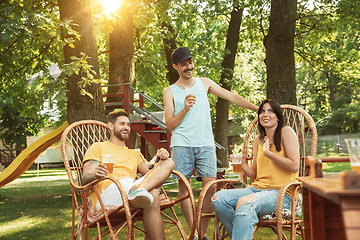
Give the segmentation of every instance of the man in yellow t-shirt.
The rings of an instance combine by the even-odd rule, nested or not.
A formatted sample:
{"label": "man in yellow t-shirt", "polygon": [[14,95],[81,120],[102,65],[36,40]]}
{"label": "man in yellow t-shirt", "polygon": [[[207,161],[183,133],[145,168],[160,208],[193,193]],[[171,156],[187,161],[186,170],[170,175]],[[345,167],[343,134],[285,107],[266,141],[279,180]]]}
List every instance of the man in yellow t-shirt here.
{"label": "man in yellow t-shirt", "polygon": [[[83,184],[85,185],[95,180],[103,177],[107,175],[112,176],[118,179],[124,187],[128,195],[129,202],[131,207],[139,208],[143,208],[143,221],[145,230],[149,239],[163,239],[164,233],[160,210],[160,198],[158,189],[167,179],[174,168],[174,162],[169,157],[169,153],[164,149],[160,149],[155,155],[161,159],[150,171],[149,169],[152,164],[146,161],[140,152],[126,147],[124,142],[130,137],[130,121],[127,113],[123,111],[114,111],[108,115],[108,125],[112,133],[112,137],[111,141],[95,143],[91,145],[84,157],[83,164]],[[115,184],[109,180],[99,182],[98,187],[102,200],[105,205],[122,205],[122,199],[119,191]],[[109,173],[106,167],[102,162],[101,154],[114,154],[114,163],[113,172]],[[96,209],[100,209],[100,205],[96,198],[95,194],[91,194],[90,197]],[[135,180],[137,172],[144,176]]]}

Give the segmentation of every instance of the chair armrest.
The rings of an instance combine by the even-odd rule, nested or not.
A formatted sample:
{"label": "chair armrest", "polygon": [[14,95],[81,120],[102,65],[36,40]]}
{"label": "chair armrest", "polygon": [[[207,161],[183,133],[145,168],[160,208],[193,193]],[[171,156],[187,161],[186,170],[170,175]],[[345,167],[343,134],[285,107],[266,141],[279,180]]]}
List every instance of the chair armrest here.
{"label": "chair armrest", "polygon": [[318,178],[322,178],[323,176],[322,168],[322,164],[321,159],[315,158],[311,156],[307,156],[305,162],[306,167],[309,168],[310,168],[310,175],[313,177]]}
{"label": "chair armrest", "polygon": [[[242,179],[238,178],[236,179],[219,179],[208,182],[202,189],[198,198],[198,204],[196,217],[197,219],[196,221],[198,225],[198,229],[201,229],[201,219],[204,218],[214,217],[216,215],[213,213],[204,213],[202,212],[204,205],[204,199],[208,192],[210,187],[219,183],[236,183],[242,182]],[[224,188],[224,184],[222,185]]]}
{"label": "chair armrest", "polygon": [[[107,222],[110,222],[109,217],[110,214],[119,210],[123,206],[126,217],[127,224],[131,224],[131,212],[129,204],[125,190],[121,183],[115,178],[111,176],[105,176],[105,177],[97,179],[93,181],[82,187],[76,187],[84,192],[80,195],[84,204],[78,209],[79,213],[78,220],[78,227],[77,236],[81,236],[81,232],[84,227],[84,220],[89,221],[87,222],[93,223],[97,219],[101,218],[105,218]],[[107,209],[103,203],[99,193],[97,189],[97,184],[105,180],[109,180],[115,183],[119,190],[123,201],[123,205],[117,206],[109,206]],[[91,202],[88,198],[88,194],[90,190],[94,191],[98,200],[99,200],[101,207],[98,211],[95,210]]]}
{"label": "chair armrest", "polygon": [[276,218],[278,221],[282,221],[282,214],[283,206],[283,202],[286,192],[287,189],[292,188],[291,191],[290,196],[292,200],[291,205],[291,219],[294,220],[295,220],[295,213],[298,195],[297,193],[300,187],[301,188],[302,187],[302,183],[300,182],[293,182],[282,186],[282,187],[279,191],[278,200],[277,198],[276,214]]}
{"label": "chair armrest", "polygon": [[313,177],[315,177],[315,158],[311,156],[307,156],[305,160],[305,164],[306,168],[309,168],[309,175]]}
{"label": "chair armrest", "polygon": [[222,183],[237,183],[242,182],[242,179],[238,178],[236,179],[219,179],[208,182],[203,188],[200,193],[198,200],[198,205],[200,205],[202,206],[197,208],[200,209],[202,208],[203,201],[210,187],[215,184]]}
{"label": "chair armrest", "polygon": [[[105,176],[105,177],[97,179],[87,184],[83,187],[84,193],[86,197],[88,196],[88,192],[91,190],[93,190],[94,191],[101,206],[103,212],[106,212],[106,209],[101,198],[100,194],[97,189],[96,185],[101,182],[105,180],[109,180],[113,182],[116,185],[120,192],[124,207],[126,212],[128,211],[130,215],[130,206],[128,201],[127,194],[124,188],[118,179],[115,178],[111,176]],[[82,200],[85,201],[85,199]]]}

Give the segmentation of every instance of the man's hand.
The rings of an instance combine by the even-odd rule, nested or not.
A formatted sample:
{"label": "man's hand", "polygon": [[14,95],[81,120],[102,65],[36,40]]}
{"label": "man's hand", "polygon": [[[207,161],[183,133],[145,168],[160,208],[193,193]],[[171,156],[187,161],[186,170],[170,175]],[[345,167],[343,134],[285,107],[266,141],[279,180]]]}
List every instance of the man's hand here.
{"label": "man's hand", "polygon": [[160,148],[156,155],[158,157],[162,160],[165,160],[169,158],[170,156],[169,152],[165,149],[164,148]]}
{"label": "man's hand", "polygon": [[[154,157],[156,157],[155,161],[154,162],[155,164],[159,162],[161,160],[165,160],[169,159],[170,154],[169,153],[166,149],[162,148],[158,150],[158,151]],[[147,166],[148,170],[149,170],[153,169],[155,165],[153,164],[151,164]]]}
{"label": "man's hand", "polygon": [[184,108],[187,112],[190,111],[191,107],[193,107],[195,103],[196,100],[195,100],[194,96],[189,94],[188,96],[187,94],[184,100],[184,104],[185,106]]}
{"label": "man's hand", "polygon": [[96,161],[90,160],[89,160],[84,163],[83,174],[83,185],[85,185],[95,180],[103,177],[107,175],[108,173],[108,172],[105,165]]}
{"label": "man's hand", "polygon": [[95,179],[101,178],[106,176],[109,173],[108,170],[107,170],[105,165],[101,163],[100,163],[96,166],[95,171]]}

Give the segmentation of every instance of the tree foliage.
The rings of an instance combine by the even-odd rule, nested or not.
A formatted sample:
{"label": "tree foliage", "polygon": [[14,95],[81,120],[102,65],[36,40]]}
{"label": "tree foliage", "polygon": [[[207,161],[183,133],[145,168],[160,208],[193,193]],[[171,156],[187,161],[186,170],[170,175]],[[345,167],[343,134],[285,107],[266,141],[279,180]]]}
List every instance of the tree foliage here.
{"label": "tree foliage", "polygon": [[[14,86],[10,91],[3,89],[0,96],[0,123],[0,137],[7,145],[12,146],[15,150],[20,151],[26,147],[26,137],[35,135],[41,130],[44,125],[44,120],[45,116],[39,116],[34,110],[32,106],[36,106],[39,99],[38,95],[34,93],[31,88],[23,88],[18,86]],[[15,89],[18,94],[17,98],[12,93]]]}
{"label": "tree foliage", "polygon": [[359,80],[360,76],[359,72],[360,66],[359,43],[359,22],[349,20],[354,19],[359,16],[360,5],[357,1],[349,0],[343,1],[329,1],[315,2],[313,10],[309,9],[303,8],[299,15],[299,26],[297,29],[296,51],[298,55],[297,60],[298,66],[297,73],[298,89],[299,103],[306,107],[316,122],[320,134],[337,134],[344,133],[359,132],[360,123],[359,114]]}
{"label": "tree foliage", "polygon": [[52,98],[62,101],[64,96],[61,92],[63,83],[60,78],[54,79],[50,74],[48,68],[53,64],[61,60],[61,54],[58,53],[61,48],[61,41],[59,37],[60,31],[60,27],[56,11],[56,1],[47,1],[13,0],[13,1],[0,1],[0,56],[1,60],[0,65],[0,117],[1,121],[0,130],[0,136],[5,140],[7,144],[14,145],[18,151],[26,144],[26,137],[36,135],[44,124],[49,123],[46,115],[41,116],[38,114],[46,100]]}
{"label": "tree foliage", "polygon": [[[195,75],[207,77],[220,84],[222,69],[221,63],[225,55],[226,34],[233,5],[239,3],[245,12],[239,34],[239,42],[232,80],[228,80],[232,90],[256,104],[265,97],[267,82],[263,40],[269,30],[270,2],[261,0],[238,1],[200,0],[188,2],[181,0],[161,0],[155,1],[132,1],[127,3],[133,18],[134,57],[136,88],[147,93],[157,101],[162,103],[162,92],[169,84],[169,71],[172,67],[169,61],[169,51],[166,47],[188,46],[195,57]],[[109,76],[109,34],[113,31],[115,16],[104,12],[100,0],[92,0],[91,2],[98,57],[99,69],[94,69],[88,59],[89,55],[74,54],[64,66],[63,46],[72,47],[81,35],[72,22],[60,22],[58,2],[54,0],[8,0],[0,2],[0,69],[0,109],[2,132],[6,129],[4,119],[12,119],[18,121],[16,115],[23,119],[27,124],[18,123],[29,129],[26,134],[36,134],[43,124],[52,124],[48,117],[37,114],[42,110],[45,101],[56,98],[62,114],[60,122],[66,120],[66,76],[82,72],[86,74],[95,71],[102,83],[107,83]],[[359,132],[360,112],[359,73],[360,69],[359,42],[360,25],[358,21],[360,13],[360,7],[357,0],[316,0],[312,6],[305,0],[298,0],[295,40],[296,91],[297,103],[304,106],[315,119],[320,134],[333,134],[347,132]],[[230,104],[230,113],[244,126],[248,125],[254,114]],[[52,64],[57,64],[63,72],[58,78],[52,77],[48,70]],[[79,94],[89,94],[90,99],[93,95],[90,90],[81,91],[88,81],[86,79],[74,87],[79,87]],[[216,111],[216,98],[209,95],[214,122]],[[148,102],[147,103],[148,110],[159,111]],[[62,32],[68,33],[73,38],[62,38]]]}

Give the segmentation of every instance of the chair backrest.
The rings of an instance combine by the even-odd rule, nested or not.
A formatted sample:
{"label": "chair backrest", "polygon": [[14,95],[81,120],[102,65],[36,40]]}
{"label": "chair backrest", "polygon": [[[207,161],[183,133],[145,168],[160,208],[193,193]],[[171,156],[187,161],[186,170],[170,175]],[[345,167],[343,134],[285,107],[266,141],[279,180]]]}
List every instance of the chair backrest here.
{"label": "chair backrest", "polygon": [[[111,139],[111,134],[110,130],[106,124],[102,122],[93,120],[82,120],[74,123],[68,126],[64,131],[61,138],[61,150],[62,156],[66,171],[68,175],[71,185],[73,195],[82,195],[82,161],[87,150],[94,142],[99,142],[106,141]],[[76,201],[77,206],[78,208],[78,204]]]}
{"label": "chair backrest", "polygon": [[[300,159],[299,176],[304,176],[306,171],[305,166],[305,162],[306,156],[311,156],[316,158],[317,146],[317,133],[316,126],[311,116],[304,110],[296,106],[290,105],[281,105],[283,112],[285,120],[285,125],[292,127],[297,135],[299,143],[300,155]],[[244,155],[248,161],[252,161],[253,157],[252,147],[255,139],[258,134],[258,118],[256,117],[252,122],[248,128],[244,138],[244,142],[242,151]]]}

